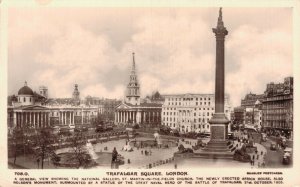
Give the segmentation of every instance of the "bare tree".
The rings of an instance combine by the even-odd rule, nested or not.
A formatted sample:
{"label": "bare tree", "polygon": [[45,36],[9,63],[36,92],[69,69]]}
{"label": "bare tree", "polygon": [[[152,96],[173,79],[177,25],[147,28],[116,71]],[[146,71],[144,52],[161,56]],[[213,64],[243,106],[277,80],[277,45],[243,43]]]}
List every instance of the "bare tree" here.
{"label": "bare tree", "polygon": [[71,147],[73,150],[73,152],[74,156],[70,158],[74,161],[77,163],[77,168],[84,167],[88,166],[91,162],[91,159],[89,155],[87,154],[85,144],[86,142],[85,137],[81,131],[77,131],[79,132],[75,132],[71,138]]}
{"label": "bare tree", "polygon": [[11,140],[11,144],[9,141],[8,143],[10,144],[9,147],[12,148],[13,153],[14,157],[14,164],[16,163],[18,152],[21,148],[22,150],[23,145],[24,135],[23,130],[19,128],[15,128],[13,131],[12,136],[10,140]]}
{"label": "bare tree", "polygon": [[44,164],[44,159],[48,157],[53,155],[54,151],[54,150],[51,144],[53,143],[53,138],[54,136],[50,133],[48,129],[40,129],[37,133],[35,138],[36,148],[35,152],[37,159],[41,161],[41,167],[43,170]]}

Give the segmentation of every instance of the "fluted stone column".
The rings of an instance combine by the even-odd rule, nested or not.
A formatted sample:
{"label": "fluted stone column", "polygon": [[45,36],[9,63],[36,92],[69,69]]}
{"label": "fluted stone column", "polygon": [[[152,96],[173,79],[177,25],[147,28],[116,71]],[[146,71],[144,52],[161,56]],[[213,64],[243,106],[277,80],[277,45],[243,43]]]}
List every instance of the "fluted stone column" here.
{"label": "fluted stone column", "polygon": [[216,28],[213,28],[213,32],[215,33],[216,39],[216,58],[215,91],[215,113],[212,118],[209,122],[211,127],[211,140],[216,141],[223,141],[227,139],[227,126],[229,122],[229,121],[224,113],[224,91],[225,87],[224,84],[225,80],[224,71],[224,45],[225,37],[228,33],[227,29],[224,26],[222,18],[222,8],[220,8],[219,14],[218,23]]}

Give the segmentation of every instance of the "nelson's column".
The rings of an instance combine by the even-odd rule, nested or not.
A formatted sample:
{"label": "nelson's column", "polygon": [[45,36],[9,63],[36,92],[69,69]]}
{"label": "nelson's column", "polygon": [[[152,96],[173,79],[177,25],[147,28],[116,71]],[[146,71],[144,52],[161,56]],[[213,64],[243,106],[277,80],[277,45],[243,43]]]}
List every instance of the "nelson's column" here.
{"label": "nelson's column", "polygon": [[211,127],[211,138],[207,145],[204,149],[205,155],[215,158],[232,158],[233,155],[228,147],[227,142],[227,132],[229,121],[225,115],[224,110],[224,84],[225,80],[224,75],[224,46],[225,36],[229,33],[224,25],[222,18],[222,8],[220,8],[219,13],[218,21],[217,23],[217,27],[212,29],[215,35],[216,39],[216,60],[215,93],[215,113],[209,122]]}

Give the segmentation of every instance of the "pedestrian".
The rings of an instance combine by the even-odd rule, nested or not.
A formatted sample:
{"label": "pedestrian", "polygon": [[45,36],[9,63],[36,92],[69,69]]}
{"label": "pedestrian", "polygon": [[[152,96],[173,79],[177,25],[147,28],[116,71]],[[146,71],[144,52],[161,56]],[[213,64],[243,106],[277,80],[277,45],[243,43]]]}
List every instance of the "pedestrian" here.
{"label": "pedestrian", "polygon": [[261,155],[263,155],[263,151],[261,151]]}
{"label": "pedestrian", "polygon": [[141,150],[141,154],[143,155],[143,150]]}
{"label": "pedestrian", "polygon": [[175,162],[174,168],[177,169],[177,164]]}
{"label": "pedestrian", "polygon": [[129,158],[128,160],[128,164],[132,163],[131,162]]}

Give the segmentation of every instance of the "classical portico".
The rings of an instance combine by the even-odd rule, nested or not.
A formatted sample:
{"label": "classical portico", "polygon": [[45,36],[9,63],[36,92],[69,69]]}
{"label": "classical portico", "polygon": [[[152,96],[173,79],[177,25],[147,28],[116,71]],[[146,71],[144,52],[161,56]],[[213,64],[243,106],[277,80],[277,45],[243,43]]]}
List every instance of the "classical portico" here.
{"label": "classical portico", "polygon": [[122,103],[116,108],[115,117],[115,122],[118,124],[160,124],[161,120],[161,104],[147,103],[141,103],[139,106],[133,105],[126,103]]}
{"label": "classical portico", "polygon": [[50,113],[48,108],[40,106],[20,106],[22,107],[15,108],[13,114],[13,123],[15,128],[15,126],[20,127],[26,127],[41,128],[45,127],[50,126]]}

